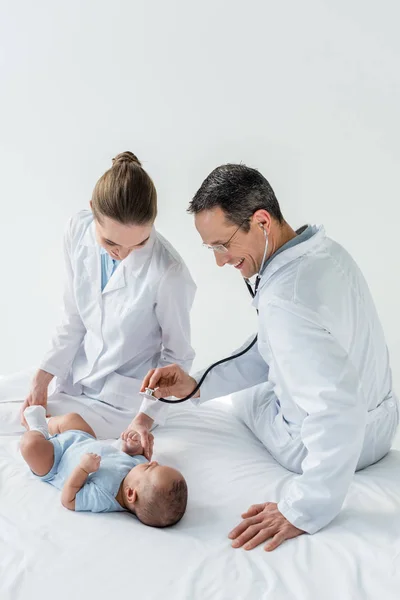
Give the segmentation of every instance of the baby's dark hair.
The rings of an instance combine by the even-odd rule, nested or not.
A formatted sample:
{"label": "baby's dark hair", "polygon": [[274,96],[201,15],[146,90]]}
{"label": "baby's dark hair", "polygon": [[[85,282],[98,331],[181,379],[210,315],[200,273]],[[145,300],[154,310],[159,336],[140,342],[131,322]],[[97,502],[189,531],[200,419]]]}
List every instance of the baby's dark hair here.
{"label": "baby's dark hair", "polygon": [[135,510],[136,515],[140,521],[149,526],[162,528],[173,525],[180,521],[186,510],[188,494],[187,484],[184,478],[173,480],[169,488],[163,488],[151,485],[147,486],[141,499]]}

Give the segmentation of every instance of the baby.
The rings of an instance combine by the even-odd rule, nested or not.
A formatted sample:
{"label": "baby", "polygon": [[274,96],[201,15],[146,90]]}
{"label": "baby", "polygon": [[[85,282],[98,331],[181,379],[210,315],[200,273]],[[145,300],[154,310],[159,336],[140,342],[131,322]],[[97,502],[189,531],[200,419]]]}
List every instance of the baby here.
{"label": "baby", "polygon": [[121,450],[97,440],[94,432],[80,415],[73,413],[46,420],[46,412],[44,406],[30,406],[23,412],[29,429],[22,437],[20,449],[23,457],[34,474],[62,491],[61,500],[64,507],[77,511],[107,512],[127,510],[136,515],[139,520],[145,524],[156,527],[165,527],[177,523],[182,517],[185,511],[187,502],[187,486],[185,480],[180,472],[172,468],[159,465],[156,461],[149,462],[142,456],[143,450],[139,440],[135,439],[121,442]]}

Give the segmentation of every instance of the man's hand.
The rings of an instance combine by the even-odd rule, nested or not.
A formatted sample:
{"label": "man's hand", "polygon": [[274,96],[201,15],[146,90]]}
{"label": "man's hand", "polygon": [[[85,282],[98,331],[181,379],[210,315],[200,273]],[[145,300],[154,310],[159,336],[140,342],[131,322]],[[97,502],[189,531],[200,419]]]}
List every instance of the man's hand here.
{"label": "man's hand", "polygon": [[141,451],[136,454],[142,454],[150,461],[152,457],[154,444],[154,436],[150,433],[150,429],[154,421],[151,417],[143,413],[139,413],[124,432],[121,435],[121,439],[128,444],[128,453],[132,454],[129,445],[130,441],[136,440],[136,436],[139,436]]}
{"label": "man's hand", "polygon": [[238,548],[243,546],[245,550],[249,550],[270,539],[264,548],[267,552],[275,549],[284,541],[298,536],[304,533],[289,522],[279,511],[276,503],[267,503],[252,505],[246,513],[242,514],[243,521],[229,534],[229,537],[234,540],[231,547]]}
{"label": "man's hand", "polygon": [[[177,398],[182,398],[190,394],[196,386],[197,382],[177,365],[175,364],[168,366],[150,370],[144,379],[141,388],[141,392],[144,392],[146,387],[153,389],[158,388],[154,395],[157,397],[163,397],[174,396]],[[199,397],[197,393],[195,397]]]}
{"label": "man's hand", "polygon": [[100,467],[101,459],[99,455],[92,453],[85,453],[81,458],[79,466],[88,474],[98,471]]}
{"label": "man's hand", "polygon": [[27,407],[33,405],[41,405],[47,408],[48,388],[49,384],[54,376],[40,369],[36,374],[32,382],[30,393],[23,403],[20,413],[21,426],[28,428],[24,415],[24,412]]}

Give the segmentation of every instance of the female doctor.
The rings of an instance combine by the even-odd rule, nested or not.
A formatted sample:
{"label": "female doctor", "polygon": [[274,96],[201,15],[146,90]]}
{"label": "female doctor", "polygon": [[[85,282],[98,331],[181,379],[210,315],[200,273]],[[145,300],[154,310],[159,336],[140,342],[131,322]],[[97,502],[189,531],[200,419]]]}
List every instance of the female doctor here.
{"label": "female doctor", "polygon": [[157,195],[153,182],[135,155],[126,151],[115,158],[111,167],[99,180],[95,186],[89,210],[82,210],[70,220],[65,233],[64,246],[66,277],[63,320],[55,335],[50,348],[34,377],[29,394],[23,405],[21,415],[28,405],[47,405],[49,384],[56,377],[56,391],[77,397],[83,413],[89,405],[106,423],[105,437],[117,437],[137,415],[133,428],[138,431],[155,423],[164,423],[168,406],[146,400],[142,402],[139,393],[143,378],[151,368],[177,363],[188,371],[195,356],[190,341],[190,325],[189,314],[195,294],[195,285],[182,259],[170,244],[155,230],[154,223],[157,212]]}

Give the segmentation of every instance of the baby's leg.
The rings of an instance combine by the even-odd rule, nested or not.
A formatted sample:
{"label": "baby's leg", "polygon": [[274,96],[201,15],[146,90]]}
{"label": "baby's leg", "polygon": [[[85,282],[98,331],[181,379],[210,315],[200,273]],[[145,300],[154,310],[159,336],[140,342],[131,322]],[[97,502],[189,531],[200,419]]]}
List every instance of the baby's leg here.
{"label": "baby's leg", "polygon": [[20,446],[20,450],[23,457],[33,472],[34,473],[39,476],[44,476],[50,471],[54,463],[54,448],[52,443],[45,438],[43,434],[36,430],[32,430],[25,433],[22,438]]}
{"label": "baby's leg", "polygon": [[91,435],[96,438],[95,433],[88,423],[77,413],[70,413],[65,415],[53,417],[48,421],[48,427],[50,435],[60,434],[66,431],[73,430],[77,430],[85,432]]}

